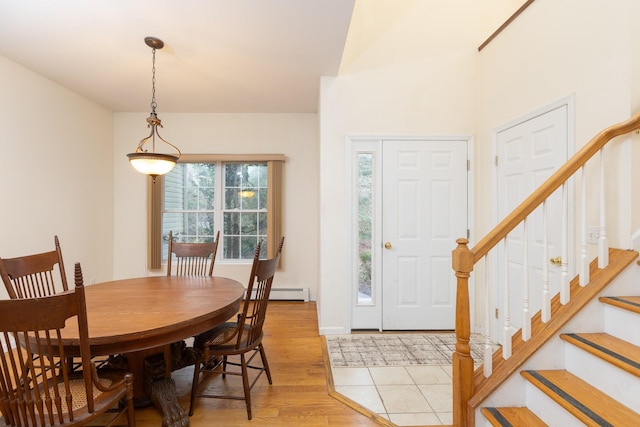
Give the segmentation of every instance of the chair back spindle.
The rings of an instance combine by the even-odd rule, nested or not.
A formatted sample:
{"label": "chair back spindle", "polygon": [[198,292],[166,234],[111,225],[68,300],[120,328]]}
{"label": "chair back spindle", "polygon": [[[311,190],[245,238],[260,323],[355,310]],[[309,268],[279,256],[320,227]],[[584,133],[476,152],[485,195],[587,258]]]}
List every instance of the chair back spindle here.
{"label": "chair back spindle", "polygon": [[[133,380],[131,374],[112,376],[98,377],[95,367],[90,360],[85,294],[79,262],[75,269],[76,287],[71,291],[34,298],[19,298],[0,301],[0,342],[4,348],[0,355],[0,408],[5,424],[11,426],[59,426],[82,425],[102,414],[124,399],[125,405],[118,415],[127,412],[128,426],[136,426],[133,414],[132,390]],[[77,328],[79,332],[79,351],[82,361],[82,371],[71,372],[63,340],[65,327]]]}
{"label": "chair back spindle", "polygon": [[279,261],[284,239],[282,238],[278,247],[276,256],[270,259],[261,260],[260,257],[262,242],[259,242],[255,250],[251,274],[247,288],[247,294],[242,313],[239,317],[238,322],[238,334],[236,347],[243,345],[253,346],[261,339],[264,322],[266,318],[266,312],[272,285]]}
{"label": "chair back spindle", "polygon": [[[189,415],[193,415],[196,397],[218,398],[244,400],[248,418],[252,419],[250,391],[262,374],[266,374],[269,384],[273,383],[263,343],[263,326],[265,322],[268,302],[273,281],[279,262],[284,241],[282,236],[275,256],[270,259],[260,259],[261,241],[257,246],[255,251],[244,303],[236,322],[228,322],[197,336],[193,346],[201,350],[201,355],[194,368]],[[204,386],[214,374],[221,374],[223,381],[227,375],[242,376],[243,395],[212,393]],[[250,382],[248,370],[258,371]],[[253,358],[260,356],[261,364],[252,364]],[[230,361],[228,356],[239,356],[239,361]],[[240,368],[240,372],[230,369],[231,366]],[[221,364],[222,370],[217,370]]]}
{"label": "chair back spindle", "polygon": [[[219,230],[216,234],[214,241],[209,243],[184,243],[174,242],[172,231],[170,231],[169,235],[167,265],[167,275],[171,277],[172,273],[179,276],[212,276],[213,272],[219,239]],[[173,266],[175,259],[175,269]]]}
{"label": "chair back spindle", "polygon": [[[10,298],[33,298],[51,295],[68,290],[68,287],[62,254],[58,236],[54,236],[55,249],[48,252],[12,258],[0,258],[0,275]],[[59,272],[55,273],[56,267]]]}

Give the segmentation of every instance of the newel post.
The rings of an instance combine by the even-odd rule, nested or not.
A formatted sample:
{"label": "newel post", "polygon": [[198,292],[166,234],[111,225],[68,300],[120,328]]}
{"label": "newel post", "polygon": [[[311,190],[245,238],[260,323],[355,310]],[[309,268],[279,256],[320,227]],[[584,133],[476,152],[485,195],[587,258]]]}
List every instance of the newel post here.
{"label": "newel post", "polygon": [[456,241],[458,245],[456,249],[452,251],[452,264],[457,280],[456,307],[456,321],[455,325],[456,341],[455,351],[452,358],[453,390],[453,425],[457,427],[467,426],[467,402],[473,396],[474,384],[473,379],[474,363],[470,353],[470,309],[468,284],[470,273],[473,269],[473,254],[467,246],[469,240],[462,238]]}

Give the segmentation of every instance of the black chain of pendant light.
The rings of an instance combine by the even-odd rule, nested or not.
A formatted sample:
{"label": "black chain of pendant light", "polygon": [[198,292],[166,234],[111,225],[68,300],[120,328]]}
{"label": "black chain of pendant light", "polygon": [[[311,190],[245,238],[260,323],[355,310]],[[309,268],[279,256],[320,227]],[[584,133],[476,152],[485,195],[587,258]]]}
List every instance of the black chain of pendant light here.
{"label": "black chain of pendant light", "polygon": [[[151,176],[155,182],[155,176],[164,174],[170,171],[175,165],[181,154],[178,148],[161,137],[158,132],[158,127],[162,127],[161,120],[157,117],[156,110],[157,105],[156,98],[156,91],[155,87],[156,79],[155,75],[156,71],[155,63],[156,59],[156,49],[161,49],[165,46],[161,40],[154,37],[145,37],[145,43],[152,48],[152,98],[150,106],[151,110],[150,116],[146,120],[150,129],[149,135],[141,140],[138,145],[135,152],[127,155],[131,164],[139,171]],[[176,151],[178,155],[172,154],[156,153],[156,137]],[[151,140],[151,152],[144,148],[144,145]]]}
{"label": "black chain of pendant light", "polygon": [[156,47],[153,47],[152,50],[152,99],[150,105],[152,111],[154,114],[157,106],[156,97],[156,91],[155,87],[156,79],[155,75],[156,71],[155,63],[156,61]]}

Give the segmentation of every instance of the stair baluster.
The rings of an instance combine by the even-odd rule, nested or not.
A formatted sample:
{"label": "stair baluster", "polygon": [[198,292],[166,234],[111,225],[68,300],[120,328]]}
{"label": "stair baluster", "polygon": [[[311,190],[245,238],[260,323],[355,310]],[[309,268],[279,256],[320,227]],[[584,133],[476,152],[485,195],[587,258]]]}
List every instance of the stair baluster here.
{"label": "stair baluster", "polygon": [[549,257],[548,234],[548,219],[547,204],[546,200],[542,203],[543,209],[543,242],[542,269],[543,267],[542,276],[543,283],[542,308],[542,322],[547,323],[551,317],[551,295],[549,283]]}
{"label": "stair baluster", "polygon": [[[542,345],[552,338],[552,333],[564,320],[555,321],[555,313],[563,307],[575,306],[567,309],[566,313],[575,313],[588,303],[591,293],[586,286],[584,295],[578,292],[588,277],[599,286],[611,279],[605,274],[594,275],[594,263],[590,274],[582,266],[579,272],[583,280],[569,281],[568,224],[573,222],[568,220],[568,182],[578,170],[582,170],[583,204],[586,197],[585,163],[597,154],[600,154],[600,180],[598,266],[601,270],[609,264],[609,247],[605,216],[606,201],[603,147],[614,138],[640,128],[640,111],[630,119],[605,129],[586,144],[470,250],[466,239],[457,239],[458,247],[453,251],[452,264],[457,279],[456,314],[456,349],[453,355],[453,391],[454,395],[453,416],[454,425],[465,427],[475,425],[475,411],[480,408],[483,399],[501,384]],[[551,310],[546,302],[549,289],[548,278],[543,278],[543,319],[534,317],[535,330],[543,331],[537,336],[533,334],[526,343],[527,331],[522,338],[511,335],[509,293],[507,242],[509,234],[524,221],[561,186],[563,202],[561,291],[558,300],[551,298]],[[494,355],[491,369],[474,373],[469,344],[470,329],[469,294],[469,278],[475,264],[488,255],[502,241],[504,252],[504,308],[504,337],[502,359]],[[582,228],[587,227],[585,209],[582,205]],[[576,293],[578,301],[569,303]],[[554,327],[540,327],[540,323],[548,324]],[[585,257],[581,255],[581,263],[586,265]],[[524,302],[525,313],[529,303]],[[485,329],[490,330],[490,324]]]}
{"label": "stair baluster", "polygon": [[588,249],[587,245],[588,243],[588,236],[587,229],[588,231],[587,216],[587,180],[585,166],[581,166],[581,172],[581,242],[580,265],[579,282],[581,286],[586,286],[589,282],[589,272]]}

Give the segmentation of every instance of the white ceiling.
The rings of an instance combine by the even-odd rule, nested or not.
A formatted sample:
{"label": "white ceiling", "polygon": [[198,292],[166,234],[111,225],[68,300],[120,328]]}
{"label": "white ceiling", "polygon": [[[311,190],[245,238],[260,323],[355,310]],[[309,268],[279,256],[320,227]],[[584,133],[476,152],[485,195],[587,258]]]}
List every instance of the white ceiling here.
{"label": "white ceiling", "polygon": [[0,54],[116,112],[148,111],[151,98],[152,50],[143,42],[146,35],[163,39],[166,47],[156,52],[156,97],[159,116],[163,112],[257,112],[315,112],[317,108],[319,77],[323,75],[337,75],[354,4],[354,0],[37,0],[0,0]]}

